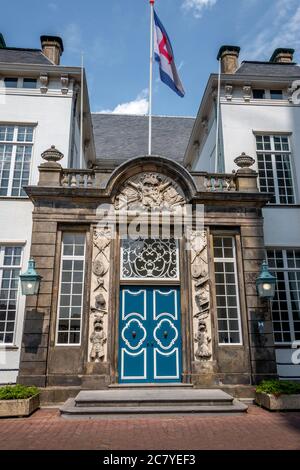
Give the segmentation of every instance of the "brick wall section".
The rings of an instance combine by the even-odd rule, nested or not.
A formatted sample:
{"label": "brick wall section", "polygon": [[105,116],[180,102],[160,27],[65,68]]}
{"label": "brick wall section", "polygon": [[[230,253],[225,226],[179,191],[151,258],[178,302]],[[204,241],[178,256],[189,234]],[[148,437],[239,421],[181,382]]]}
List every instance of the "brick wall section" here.
{"label": "brick wall section", "polygon": [[[271,313],[267,304],[262,303],[256,292],[256,279],[260,271],[262,262],[265,257],[263,230],[262,224],[256,224],[258,225],[241,226],[241,240],[244,271],[246,300],[249,330],[250,353],[253,383],[258,383],[265,378],[272,378],[277,375],[276,366],[275,353],[272,329]],[[259,333],[258,326],[258,321],[264,321],[264,334]]]}
{"label": "brick wall section", "polygon": [[46,384],[46,378],[47,356],[49,335],[51,308],[51,303],[54,275],[57,228],[57,223],[48,221],[34,220],[33,225],[31,252],[31,257],[35,259],[37,272],[43,277],[38,296],[31,296],[27,297],[26,302],[25,317],[21,352],[20,367],[18,382],[27,385],[34,385],[44,387]]}

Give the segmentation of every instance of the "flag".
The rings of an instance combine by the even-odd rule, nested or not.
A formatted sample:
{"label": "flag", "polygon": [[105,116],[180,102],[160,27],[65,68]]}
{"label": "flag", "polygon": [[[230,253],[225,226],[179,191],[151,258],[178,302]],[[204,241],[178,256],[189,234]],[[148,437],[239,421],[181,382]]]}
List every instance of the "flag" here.
{"label": "flag", "polygon": [[165,29],[154,10],[154,46],[155,60],[159,63],[160,73],[160,79],[181,97],[184,97],[185,93],[175,63],[174,59],[174,55],[171,43],[167,33]]}

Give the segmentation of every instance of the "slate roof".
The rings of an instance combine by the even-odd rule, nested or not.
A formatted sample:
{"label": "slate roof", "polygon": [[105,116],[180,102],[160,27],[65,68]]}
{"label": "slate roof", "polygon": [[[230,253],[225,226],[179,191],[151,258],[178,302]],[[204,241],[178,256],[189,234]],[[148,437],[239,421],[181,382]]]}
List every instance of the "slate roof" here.
{"label": "slate roof", "polygon": [[[131,158],[148,154],[148,116],[105,114],[97,114],[93,113],[92,117],[97,163],[101,167],[113,168]],[[153,116],[152,133],[153,131],[152,154],[164,156],[169,158],[178,162],[182,162],[195,120],[194,118],[182,117]]]}
{"label": "slate roof", "polygon": [[268,62],[258,62],[244,61],[239,68],[236,73],[236,75],[247,75],[265,77],[277,77],[296,78],[300,78],[300,66],[293,64],[272,63]]}
{"label": "slate roof", "polygon": [[0,48],[0,63],[21,64],[50,65],[54,64],[43,54],[41,50],[37,49],[8,48]]}

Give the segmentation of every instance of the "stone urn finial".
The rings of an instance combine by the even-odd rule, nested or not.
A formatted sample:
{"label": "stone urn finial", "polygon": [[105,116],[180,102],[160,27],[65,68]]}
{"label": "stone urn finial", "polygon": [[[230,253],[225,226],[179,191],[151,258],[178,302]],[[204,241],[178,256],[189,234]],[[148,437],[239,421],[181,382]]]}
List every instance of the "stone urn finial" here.
{"label": "stone urn finial", "polygon": [[52,145],[51,148],[48,149],[41,154],[41,157],[49,163],[56,163],[61,160],[64,156],[63,153],[56,149],[55,145]]}
{"label": "stone urn finial", "polygon": [[255,163],[255,159],[250,156],[246,155],[247,154],[243,152],[243,153],[234,159],[234,163],[242,170],[238,170],[238,171],[245,170],[243,171],[248,170],[253,171],[249,168]]}

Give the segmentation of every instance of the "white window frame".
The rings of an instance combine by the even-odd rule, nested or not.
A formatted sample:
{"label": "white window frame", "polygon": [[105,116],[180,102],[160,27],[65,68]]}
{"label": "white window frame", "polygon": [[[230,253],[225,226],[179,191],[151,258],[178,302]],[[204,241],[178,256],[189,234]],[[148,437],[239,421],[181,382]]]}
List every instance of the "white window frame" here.
{"label": "white window frame", "polygon": [[[231,238],[233,242],[232,246],[233,248],[233,252],[235,256],[232,258],[226,258],[214,257],[214,263],[223,263],[227,262],[229,263],[233,263],[234,268],[235,284],[236,288],[237,310],[237,318],[231,319],[232,320],[238,321],[239,329],[238,328],[239,333],[240,341],[235,343],[221,343],[219,336],[219,328],[218,324],[219,320],[224,320],[229,321],[230,319],[227,315],[225,319],[219,318],[218,313],[217,298],[217,294],[215,291],[216,301],[216,315],[218,338],[218,344],[220,347],[227,346],[225,347],[236,346],[243,346],[243,340],[241,320],[240,292],[239,280],[237,266],[237,260],[236,243],[235,236],[228,234],[223,234],[213,234],[213,240],[218,237],[219,238]],[[225,294],[226,304],[225,308],[228,309],[226,293]],[[232,330],[228,330],[229,333]]]}
{"label": "white window frame", "polygon": [[[12,195],[13,184],[15,167],[17,150],[18,146],[31,146],[31,159],[29,172],[28,183],[26,184],[30,184],[32,171],[32,166],[34,148],[35,134],[36,126],[32,124],[12,123],[6,123],[0,122],[0,127],[12,127],[14,128],[12,141],[4,140],[0,140],[0,145],[8,146],[12,146],[12,152],[10,164],[9,180],[8,185],[7,191],[7,195],[0,195],[0,197],[7,198],[27,198],[27,195]],[[17,141],[19,128],[23,127],[32,128],[33,132],[32,137],[32,142]]]}
{"label": "white window frame", "polygon": [[[287,255],[287,251],[299,250],[300,248],[290,247],[281,248],[279,247],[269,247],[265,250],[267,251],[282,251],[283,257],[283,268],[270,268],[270,271],[274,273],[275,277],[277,272],[283,272],[285,285],[286,299],[288,310],[289,325],[290,329],[289,331],[291,339],[290,341],[275,341],[275,333],[273,328],[274,344],[279,345],[291,345],[295,340],[295,334],[293,312],[291,304],[292,300],[291,297],[290,286],[289,282],[290,282],[288,275],[289,272],[300,272],[300,268],[292,268],[288,267]],[[272,316],[272,324],[279,321],[277,320],[273,320]],[[272,309],[272,302],[271,304],[271,311]],[[282,319],[279,322],[282,323]]]}
{"label": "white window frame", "polygon": [[[3,269],[19,269],[20,274],[21,272],[23,263],[24,249],[23,244],[12,244],[4,243],[0,242],[0,292],[1,288],[3,276]],[[20,263],[19,265],[4,265],[4,256],[6,248],[21,248]],[[11,346],[15,344],[16,331],[19,313],[20,301],[20,295],[21,291],[20,286],[20,282],[18,282],[18,285],[16,297],[16,311],[14,323],[14,329],[12,333],[13,335],[12,342],[9,343],[5,342],[0,342],[0,349],[4,346]]]}
{"label": "white window frame", "polygon": [[[86,245],[87,241],[85,232],[67,231],[62,233],[61,246],[60,266],[59,285],[58,299],[57,308],[56,333],[55,345],[61,347],[80,347],[82,343],[82,333],[83,311],[83,305],[85,290],[85,282],[86,260],[86,251],[87,253]],[[81,306],[80,304],[81,314],[79,319],[80,321],[80,328],[79,337],[80,339],[78,343],[59,343],[58,340],[59,329],[60,313],[61,292],[62,280],[61,282],[62,274],[62,267],[65,260],[79,261],[83,261],[83,273],[82,286],[83,286],[81,298]],[[80,256],[70,255],[63,255],[63,235],[67,233],[70,234],[76,234],[80,233],[84,234],[85,238],[84,251],[84,255]],[[69,334],[70,329],[67,333]]]}
{"label": "white window frame", "polygon": [[[296,190],[294,174],[293,157],[292,149],[291,144],[291,135],[283,133],[269,133],[269,134],[257,132],[255,134],[255,144],[257,160],[258,165],[258,154],[269,155],[271,158],[272,168],[274,187],[274,192],[275,202],[270,202],[269,205],[279,205],[286,206],[284,205],[292,206],[296,205]],[[285,155],[289,157],[289,162],[290,168],[293,193],[294,203],[286,203],[280,202],[280,198],[277,172],[276,163],[275,159],[276,155]],[[271,150],[257,150],[257,144],[256,137],[270,137]],[[274,138],[283,137],[287,138],[288,142],[289,150],[275,150],[275,143]],[[258,169],[259,178],[258,176],[258,184],[260,188],[260,178],[261,176]]]}

